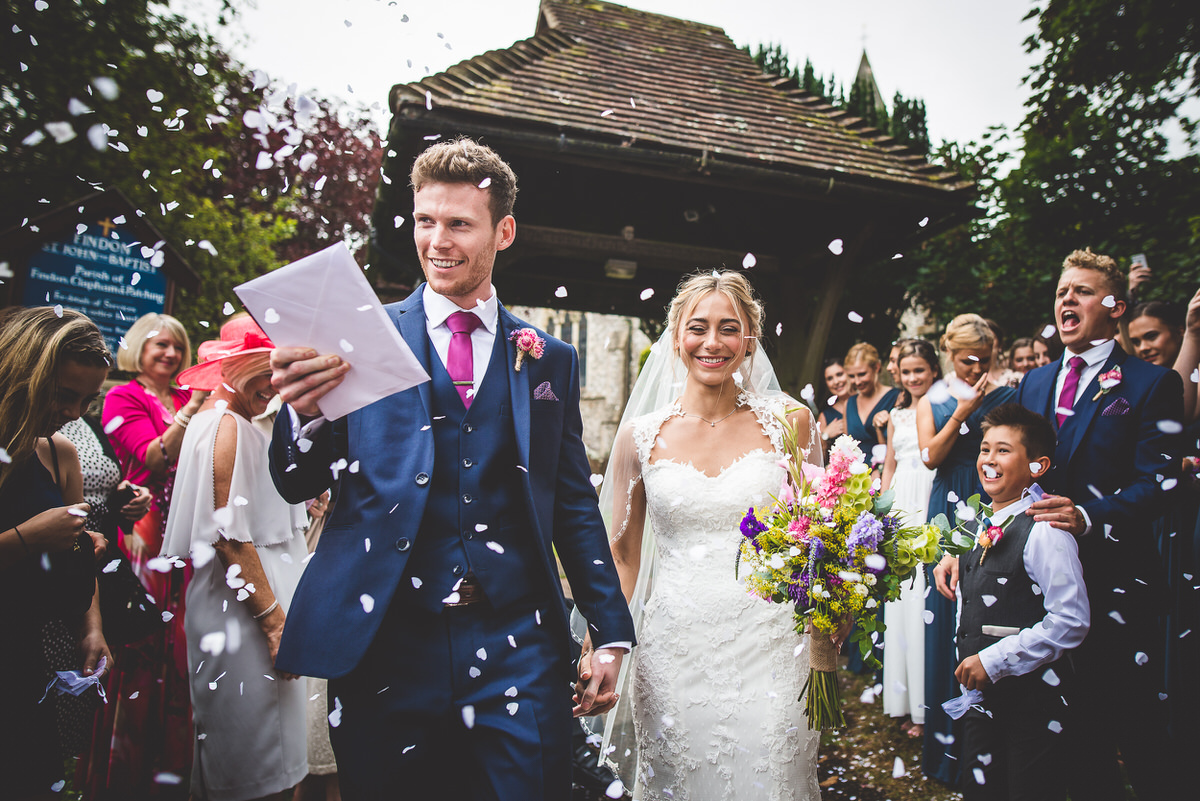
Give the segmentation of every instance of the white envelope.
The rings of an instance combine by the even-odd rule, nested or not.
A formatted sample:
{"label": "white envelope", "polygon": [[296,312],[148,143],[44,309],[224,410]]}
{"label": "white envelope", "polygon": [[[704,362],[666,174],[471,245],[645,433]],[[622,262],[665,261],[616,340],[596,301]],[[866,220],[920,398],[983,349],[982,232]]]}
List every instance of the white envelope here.
{"label": "white envelope", "polygon": [[337,244],[233,288],[247,310],[277,347],[311,347],[321,354],[337,354],[352,365],[343,382],[319,401],[320,410],[327,419],[336,419],[381,399],[431,379],[400,334],[344,243]]}

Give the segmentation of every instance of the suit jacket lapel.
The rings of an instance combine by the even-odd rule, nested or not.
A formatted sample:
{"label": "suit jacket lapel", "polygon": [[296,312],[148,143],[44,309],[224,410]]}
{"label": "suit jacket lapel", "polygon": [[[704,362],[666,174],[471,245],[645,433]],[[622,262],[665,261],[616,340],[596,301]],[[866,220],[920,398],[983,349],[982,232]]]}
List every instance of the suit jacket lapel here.
{"label": "suit jacket lapel", "polygon": [[1126,355],[1119,344],[1115,344],[1113,351],[1099,372],[1082,391],[1082,396],[1078,398],[1073,408],[1074,414],[1067,418],[1059,432],[1059,450],[1065,452],[1064,465],[1072,458],[1102,404],[1106,402],[1104,397],[1096,398],[1099,388],[1099,377],[1123,362]]}
{"label": "suit jacket lapel", "polygon": [[518,320],[501,305],[499,309],[499,319],[496,336],[504,336],[507,361],[501,368],[513,370],[509,377],[510,398],[512,403],[514,427],[521,463],[528,469],[530,465],[530,401],[529,376],[533,360],[528,358],[523,362],[522,370],[517,372],[514,368],[517,352],[516,344],[510,339],[511,333],[519,328]]}
{"label": "suit jacket lapel", "polygon": [[[431,371],[430,346],[423,307],[422,296],[424,284],[420,284],[398,307],[390,309],[394,320],[403,338],[427,372]],[[432,417],[431,384],[427,381],[419,384],[418,391],[427,417]]]}
{"label": "suit jacket lapel", "polygon": [[1051,401],[1053,394],[1057,376],[1057,365],[1054,370],[1044,370],[1039,374],[1030,376],[1028,389],[1029,402],[1025,405],[1043,415],[1047,415],[1053,424],[1055,420]]}

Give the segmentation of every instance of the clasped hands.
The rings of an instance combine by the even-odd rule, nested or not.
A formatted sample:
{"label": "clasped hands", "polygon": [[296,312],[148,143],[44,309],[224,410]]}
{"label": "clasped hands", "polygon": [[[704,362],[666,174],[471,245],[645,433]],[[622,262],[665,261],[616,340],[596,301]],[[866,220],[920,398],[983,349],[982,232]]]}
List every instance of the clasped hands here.
{"label": "clasped hands", "polygon": [[603,714],[614,708],[620,696],[616,691],[617,681],[624,655],[624,650],[619,648],[609,648],[593,649],[589,634],[584,641],[578,665],[578,677],[573,698],[573,716],[579,717]]}

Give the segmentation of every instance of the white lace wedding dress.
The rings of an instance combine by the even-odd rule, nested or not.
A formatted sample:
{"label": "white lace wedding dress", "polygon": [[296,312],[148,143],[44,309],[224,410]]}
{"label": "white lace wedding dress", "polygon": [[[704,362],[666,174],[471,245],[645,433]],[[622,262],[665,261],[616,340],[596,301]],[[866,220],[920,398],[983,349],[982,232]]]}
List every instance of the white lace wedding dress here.
{"label": "white lace wedding dress", "polygon": [[791,605],[772,604],[750,595],[735,577],[735,561],[741,537],[740,523],[749,506],[766,502],[778,491],[785,474],[777,462],[782,458],[782,431],[773,414],[783,412],[783,405],[755,396],[746,396],[774,450],[754,449],[710,477],[690,465],[661,458],[651,463],[650,454],[663,423],[680,412],[679,405],[633,420],[632,430],[657,550],[653,594],[645,608],[633,676],[633,712],[639,761],[634,799],[682,801],[799,801],[818,798],[817,761],[819,733],[808,730],[800,695],[808,673],[808,639],[795,633]]}

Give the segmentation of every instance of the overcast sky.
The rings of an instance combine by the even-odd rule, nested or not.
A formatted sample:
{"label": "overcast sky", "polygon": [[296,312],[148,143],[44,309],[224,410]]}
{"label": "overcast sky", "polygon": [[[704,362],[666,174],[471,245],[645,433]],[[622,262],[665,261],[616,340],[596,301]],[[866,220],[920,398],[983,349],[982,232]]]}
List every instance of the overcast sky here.
{"label": "overcast sky", "polygon": [[[1033,30],[1033,22],[1021,23],[1031,4],[1026,0],[845,0],[835,3],[806,0],[631,0],[632,7],[723,27],[736,45],[778,43],[799,63],[811,59],[818,73],[849,81],[855,73],[865,44],[880,90],[890,104],[894,92],[925,99],[931,140],[972,141],[996,123],[1013,127],[1021,120],[1026,92],[1021,82],[1032,62],[1021,43]],[[446,0],[418,3],[413,0],[253,0],[256,8],[243,10],[237,40],[225,35],[227,47],[247,65],[308,91],[376,106],[381,129],[387,131],[387,96],[392,84],[409,82],[489,50],[503,48],[534,34],[539,0]]]}

